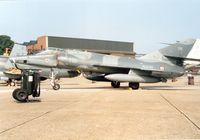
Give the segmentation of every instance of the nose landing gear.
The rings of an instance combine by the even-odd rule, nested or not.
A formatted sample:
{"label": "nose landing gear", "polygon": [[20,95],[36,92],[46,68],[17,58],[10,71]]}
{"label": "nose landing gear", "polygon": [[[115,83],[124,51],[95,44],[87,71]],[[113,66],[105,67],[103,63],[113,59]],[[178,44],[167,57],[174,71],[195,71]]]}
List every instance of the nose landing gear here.
{"label": "nose landing gear", "polygon": [[52,68],[51,70],[51,74],[50,77],[51,81],[51,85],[54,90],[59,90],[60,89],[60,85],[57,83],[56,82],[56,77],[57,73],[54,72]]}

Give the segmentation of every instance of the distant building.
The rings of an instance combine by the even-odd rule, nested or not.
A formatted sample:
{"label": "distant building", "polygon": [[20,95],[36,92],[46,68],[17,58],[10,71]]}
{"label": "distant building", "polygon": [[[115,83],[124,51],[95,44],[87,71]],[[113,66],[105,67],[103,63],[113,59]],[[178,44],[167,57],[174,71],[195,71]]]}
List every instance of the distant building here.
{"label": "distant building", "polygon": [[45,36],[40,36],[42,37],[38,37],[37,40],[37,41],[24,42],[24,45],[28,46],[27,47],[28,54],[31,54],[35,52],[39,52],[39,51],[47,49],[48,41],[47,43],[48,38]]}
{"label": "distant building", "polygon": [[46,36],[42,36],[37,38],[37,41],[32,41],[25,43],[27,42],[23,43],[26,44],[28,53],[32,53],[47,49],[49,47],[53,47],[65,49],[73,49],[86,50],[91,52],[95,52],[107,54],[122,55],[134,56],[135,55],[134,50],[134,43],[132,42],[110,41],[106,40],[86,39],[76,38],[63,37],[47,36]]}

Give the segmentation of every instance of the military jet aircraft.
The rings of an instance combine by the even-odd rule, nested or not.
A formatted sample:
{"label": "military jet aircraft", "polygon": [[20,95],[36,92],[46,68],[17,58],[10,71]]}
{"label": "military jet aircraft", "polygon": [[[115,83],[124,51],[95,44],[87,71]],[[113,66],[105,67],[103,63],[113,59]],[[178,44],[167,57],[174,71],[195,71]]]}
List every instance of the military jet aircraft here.
{"label": "military jet aircraft", "polygon": [[5,80],[4,76],[5,78],[5,76],[3,72],[5,71],[5,67],[7,60],[8,62],[8,57],[2,56],[0,56],[0,78],[1,80]]}
{"label": "military jet aircraft", "polygon": [[[1,55],[0,58],[0,80],[6,81],[7,86],[8,85],[15,86],[15,81],[13,80],[19,80],[21,79],[21,75],[19,74],[14,73],[11,75],[10,76],[9,70],[11,70],[10,68],[12,67],[9,62],[10,62],[9,59],[9,58],[10,57]],[[15,54],[14,56],[16,56]],[[13,53],[12,54],[13,56]]]}
{"label": "military jet aircraft", "polygon": [[[44,67],[39,66],[23,65],[23,63],[19,69],[26,69],[39,70],[40,74],[40,79],[42,80],[51,79],[51,86],[52,86],[54,90],[56,90],[60,89],[60,85],[56,82],[57,79],[64,78],[68,78],[75,77],[79,75],[80,75],[80,73],[79,71],[75,71],[67,69],[54,68],[50,68],[43,66]],[[20,80],[21,78],[21,74],[18,74],[18,75],[8,72],[8,70],[16,66],[8,60],[7,62],[8,58],[3,57],[1,58],[0,59],[0,71],[2,71],[0,74],[2,74],[1,80],[2,79],[15,79]],[[17,58],[18,57],[22,57],[26,56],[27,58],[27,54],[26,46],[21,45],[17,44],[13,47],[9,60],[13,58],[13,57]],[[30,56],[28,56],[28,57],[32,57]],[[36,55],[38,55],[37,53]]]}
{"label": "military jet aircraft", "polygon": [[178,77],[183,75],[185,71],[184,64],[184,60],[200,61],[200,39],[189,39],[188,40],[177,42],[159,50],[155,52],[146,55],[139,58],[134,58],[123,56],[117,56],[101,54],[78,50],[70,50],[68,49],[64,50],[53,48],[55,49],[50,48],[44,51],[39,55],[24,57],[13,58],[12,60],[16,65],[20,66],[21,64],[26,65],[39,66],[43,66],[51,68],[66,68],[74,70],[80,70],[85,74],[83,74],[87,79],[95,81],[104,81],[111,82],[112,87],[116,88],[120,88],[120,82],[128,82],[130,87],[133,89],[138,89],[140,84],[141,83],[145,83],[166,82],[168,78],[173,78]]}
{"label": "military jet aircraft", "polygon": [[6,81],[7,85],[9,84],[9,81],[12,86],[14,83],[10,82],[11,81],[4,73],[5,70],[6,72],[5,66],[8,60],[8,57],[2,56],[0,56],[0,80]]}

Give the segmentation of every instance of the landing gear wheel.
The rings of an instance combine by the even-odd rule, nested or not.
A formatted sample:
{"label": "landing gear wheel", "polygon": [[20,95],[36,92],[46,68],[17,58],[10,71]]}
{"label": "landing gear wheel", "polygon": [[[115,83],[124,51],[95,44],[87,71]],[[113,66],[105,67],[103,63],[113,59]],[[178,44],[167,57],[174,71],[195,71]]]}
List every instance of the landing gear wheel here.
{"label": "landing gear wheel", "polygon": [[17,92],[21,90],[22,89],[18,88],[14,90],[12,94],[13,98],[16,100],[17,100],[16,93]]}
{"label": "landing gear wheel", "polygon": [[15,86],[16,85],[15,82],[12,81],[10,84],[10,86]]}
{"label": "landing gear wheel", "polygon": [[60,85],[58,84],[54,84],[53,89],[55,90],[59,90],[60,89]]}
{"label": "landing gear wheel", "polygon": [[135,89],[139,89],[139,83],[136,83],[130,82],[129,85],[130,88]]}
{"label": "landing gear wheel", "polygon": [[115,88],[119,88],[120,86],[120,82],[114,81],[112,81],[111,84],[112,87]]}
{"label": "landing gear wheel", "polygon": [[17,89],[13,91],[13,98],[20,102],[26,102],[28,98],[28,94],[25,90],[21,89]]}
{"label": "landing gear wheel", "polygon": [[10,85],[9,84],[7,80],[6,82],[6,86]]}

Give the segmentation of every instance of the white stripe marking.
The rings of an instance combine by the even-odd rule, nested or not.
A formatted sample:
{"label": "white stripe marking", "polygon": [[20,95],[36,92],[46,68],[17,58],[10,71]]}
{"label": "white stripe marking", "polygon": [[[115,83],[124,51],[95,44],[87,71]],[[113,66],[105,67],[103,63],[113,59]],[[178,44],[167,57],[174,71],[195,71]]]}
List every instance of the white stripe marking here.
{"label": "white stripe marking", "polygon": [[200,39],[197,39],[192,48],[188,54],[186,58],[195,59],[200,59]]}

